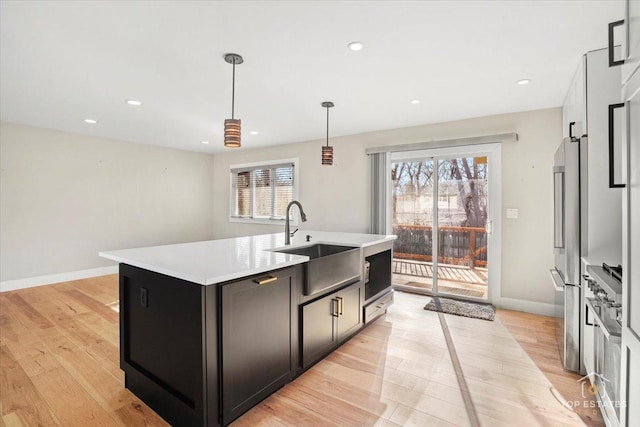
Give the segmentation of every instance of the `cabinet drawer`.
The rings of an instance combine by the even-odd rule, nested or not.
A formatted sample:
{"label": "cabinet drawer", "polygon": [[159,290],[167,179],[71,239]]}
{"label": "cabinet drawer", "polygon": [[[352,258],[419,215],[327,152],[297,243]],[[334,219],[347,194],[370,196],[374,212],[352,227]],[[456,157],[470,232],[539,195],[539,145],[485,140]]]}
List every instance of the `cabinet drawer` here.
{"label": "cabinet drawer", "polygon": [[372,321],[381,315],[392,305],[394,300],[393,290],[377,299],[371,303],[364,307],[364,312],[365,324]]}

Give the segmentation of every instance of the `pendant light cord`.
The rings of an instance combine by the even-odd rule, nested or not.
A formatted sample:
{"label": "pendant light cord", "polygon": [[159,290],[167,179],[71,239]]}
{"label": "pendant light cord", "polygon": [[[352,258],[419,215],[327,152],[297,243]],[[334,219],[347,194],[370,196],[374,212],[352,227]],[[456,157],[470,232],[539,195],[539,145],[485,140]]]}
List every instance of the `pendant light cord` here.
{"label": "pendant light cord", "polygon": [[329,130],[329,107],[326,107],[327,113],[327,125],[326,140],[326,144],[327,148],[329,146],[328,142]]}
{"label": "pendant light cord", "polygon": [[234,110],[235,90],[235,69],[236,61],[234,58],[233,63],[232,83],[232,119],[234,119]]}

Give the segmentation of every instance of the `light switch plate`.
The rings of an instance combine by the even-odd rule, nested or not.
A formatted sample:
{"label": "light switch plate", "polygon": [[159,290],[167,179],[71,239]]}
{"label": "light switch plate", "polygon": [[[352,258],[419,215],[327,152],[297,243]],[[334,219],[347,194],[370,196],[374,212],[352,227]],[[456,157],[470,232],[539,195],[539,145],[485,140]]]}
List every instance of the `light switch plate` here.
{"label": "light switch plate", "polygon": [[506,215],[507,219],[517,219],[519,215],[519,212],[517,208],[507,208],[506,211]]}

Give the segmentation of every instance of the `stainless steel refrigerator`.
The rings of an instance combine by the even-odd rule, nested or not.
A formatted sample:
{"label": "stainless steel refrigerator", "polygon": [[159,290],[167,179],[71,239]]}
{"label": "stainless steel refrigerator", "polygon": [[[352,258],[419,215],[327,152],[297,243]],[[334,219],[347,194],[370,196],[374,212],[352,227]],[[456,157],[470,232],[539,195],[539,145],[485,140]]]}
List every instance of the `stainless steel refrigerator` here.
{"label": "stainless steel refrigerator", "polygon": [[582,235],[584,231],[581,225],[581,180],[585,182],[586,176],[585,168],[581,168],[581,157],[585,165],[587,141],[587,136],[580,138],[565,138],[555,154],[553,171],[554,193],[554,243],[555,267],[550,271],[556,289],[563,290],[564,298],[564,336],[563,363],[566,370],[580,372],[580,329],[581,321],[580,312],[582,297],[580,263]]}

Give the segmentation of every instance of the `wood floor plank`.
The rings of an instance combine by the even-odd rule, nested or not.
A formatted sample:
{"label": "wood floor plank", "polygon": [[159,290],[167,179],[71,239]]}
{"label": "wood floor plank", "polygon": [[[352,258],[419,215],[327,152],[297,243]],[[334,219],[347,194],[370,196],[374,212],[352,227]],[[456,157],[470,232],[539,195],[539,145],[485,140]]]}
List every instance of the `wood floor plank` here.
{"label": "wood floor plank", "polygon": [[[324,426],[333,427],[341,426],[333,422],[321,414],[301,406],[296,402],[286,397],[282,396],[280,392],[276,393],[263,401],[259,406],[263,411],[271,417],[275,417],[278,421],[290,426],[299,426],[320,427]],[[236,422],[241,423],[243,418],[250,415],[253,409],[243,416]]]}
{"label": "wood floor plank", "polygon": [[[129,406],[133,403],[139,403],[135,397],[124,388],[120,374],[116,376],[80,347],[69,338],[61,333],[52,333],[48,334],[40,334],[43,340],[51,350],[60,364],[104,410],[108,412],[116,412],[125,406]],[[138,411],[127,413],[127,422],[132,422],[139,424],[145,420],[142,418],[136,423],[133,414],[144,418],[145,414]]]}
{"label": "wood floor plank", "polygon": [[[380,417],[376,414],[360,408],[350,402],[338,399],[331,394],[327,394],[320,391],[313,387],[308,387],[304,384],[300,384],[295,388],[284,388],[280,393],[281,396],[286,397],[296,402],[301,406],[310,411],[320,413],[331,422],[343,426],[368,425],[373,423]],[[326,411],[326,408],[332,408],[332,411]]]}
{"label": "wood floor plank", "polygon": [[93,312],[101,316],[111,323],[118,323],[119,319],[119,314],[113,310],[107,305],[91,297],[85,293],[80,291],[76,289],[71,289],[62,292],[71,297],[87,307]]}
{"label": "wood floor plank", "polygon": [[429,414],[404,405],[399,405],[391,418],[391,421],[399,425],[409,427],[422,427],[426,426],[435,427],[452,427],[457,425],[441,419]]}
{"label": "wood floor plank", "polygon": [[306,373],[298,379],[298,383],[312,388],[358,407],[383,418],[389,418],[397,406],[398,402],[383,397],[382,394],[373,390],[366,390],[355,388],[349,383],[317,372],[312,370]]}
{"label": "wood floor plank", "polygon": [[31,380],[5,345],[0,345],[0,400],[2,408],[2,418],[10,425],[15,425],[34,426],[38,425],[49,426],[59,426],[60,424],[54,416]]}
{"label": "wood floor plank", "polygon": [[125,400],[123,405],[114,411],[114,417],[120,421],[122,425],[129,427],[169,427],[171,426],[145,404],[138,399],[131,393],[127,391],[130,396]]}
{"label": "wood floor plank", "polygon": [[29,304],[24,299],[18,292],[8,292],[6,297],[9,304],[13,304],[16,309],[15,313],[21,317],[26,325],[41,328],[50,328],[54,326],[48,319],[44,317]]}
{"label": "wood floor plank", "polygon": [[[36,328],[28,328],[20,321],[15,308],[8,304],[4,307],[7,315],[3,315],[2,328],[3,342],[19,362],[20,366],[28,376],[33,376],[38,374],[45,373],[59,367],[58,363],[52,355],[49,350],[34,333],[42,329]],[[44,330],[50,331],[51,327]]]}
{"label": "wood floor plank", "polygon": [[109,287],[114,280],[118,280],[117,275],[113,276],[104,276],[104,278],[99,278],[85,279],[68,282],[68,284],[79,291],[84,293],[99,302],[108,305],[114,301],[113,296],[109,291]]}
{"label": "wood floor plank", "polygon": [[46,374],[41,374],[30,378],[61,424],[65,426],[111,426],[115,425],[115,420],[82,388],[64,368],[60,367],[53,371]]}

